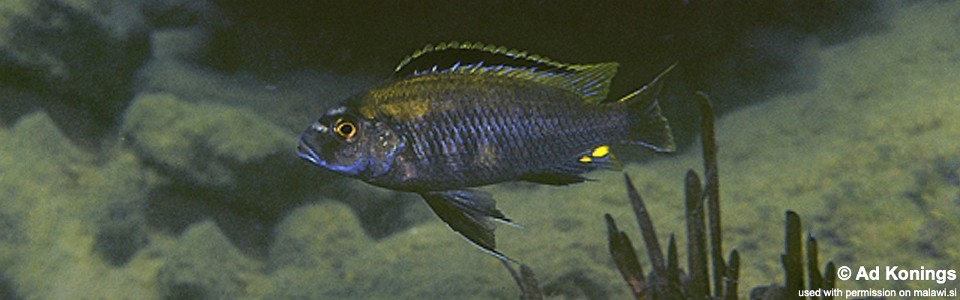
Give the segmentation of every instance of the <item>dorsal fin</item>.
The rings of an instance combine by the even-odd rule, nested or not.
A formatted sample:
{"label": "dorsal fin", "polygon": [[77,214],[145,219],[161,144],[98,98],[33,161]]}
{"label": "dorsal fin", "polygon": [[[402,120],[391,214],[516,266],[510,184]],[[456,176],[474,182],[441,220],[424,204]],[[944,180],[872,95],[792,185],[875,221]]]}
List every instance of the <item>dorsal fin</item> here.
{"label": "dorsal fin", "polygon": [[435,45],[428,45],[405,58],[395,69],[395,76],[402,77],[441,73],[481,74],[495,76],[505,76],[536,81],[545,84],[569,90],[583,96],[585,101],[598,103],[605,100],[612,80],[616,73],[619,64],[612,62],[587,65],[577,65],[560,63],[547,58],[521,51],[479,43],[448,42]]}

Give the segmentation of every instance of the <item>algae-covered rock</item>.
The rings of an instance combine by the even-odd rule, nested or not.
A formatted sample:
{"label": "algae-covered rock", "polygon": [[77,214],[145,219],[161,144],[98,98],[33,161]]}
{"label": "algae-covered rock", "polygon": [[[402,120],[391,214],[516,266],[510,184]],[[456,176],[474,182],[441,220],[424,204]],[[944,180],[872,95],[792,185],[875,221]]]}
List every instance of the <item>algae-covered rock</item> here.
{"label": "algae-covered rock", "polygon": [[[499,260],[475,247],[438,220],[434,220],[411,228],[380,241],[372,247],[361,251],[347,261],[344,271],[344,277],[351,287],[355,297],[366,298],[429,299],[510,299],[521,293]],[[603,237],[602,213],[591,213],[600,210],[608,204],[593,205],[581,203],[598,199],[579,199],[575,196],[547,198],[540,197],[547,193],[526,191],[527,202],[539,202],[526,211],[511,209],[503,211],[525,228],[502,226],[497,230],[499,251],[532,267],[545,295],[565,298],[616,299],[628,297],[619,275],[610,264]],[[520,200],[507,193],[495,193],[503,202]],[[557,205],[558,201],[568,204]]]}
{"label": "algae-covered rock", "polygon": [[[82,0],[46,0],[36,1],[15,0],[4,1],[0,8],[0,62],[4,67],[0,72],[0,82],[10,88],[50,95],[39,103],[23,103],[18,105],[52,108],[56,107],[74,109],[95,120],[82,120],[86,122],[109,123],[132,94],[133,73],[148,58],[149,52],[147,33],[148,29],[138,12],[139,1],[113,1],[109,5],[100,1]],[[62,114],[52,113],[60,119]]]}
{"label": "algae-covered rock", "polygon": [[194,61],[203,54],[206,49],[208,41],[205,31],[197,27],[190,27],[186,28],[179,28],[155,30],[151,35],[152,53],[153,59],[163,59],[189,61]]}
{"label": "algae-covered rock", "polygon": [[[523,228],[501,226],[497,230],[498,246],[501,251],[526,264],[535,271],[543,293],[549,296],[558,296],[569,299],[619,299],[629,297],[620,277],[612,263],[607,246],[603,213],[610,213],[621,222],[625,231],[635,230],[636,222],[632,222],[621,173],[605,171],[586,174],[593,180],[581,184],[563,187],[538,186],[524,183],[498,186],[492,189],[501,211]],[[671,213],[683,211],[673,206],[681,201],[659,201],[649,204],[648,209],[661,213],[653,217],[657,221],[673,221]],[[669,190],[669,186],[651,182],[643,182],[644,191]],[[675,223],[660,227],[661,240],[665,240],[670,231],[677,227]],[[516,287],[510,287],[514,293],[518,292]]]}
{"label": "algae-covered rock", "polygon": [[343,299],[356,298],[352,283],[345,279],[339,274],[333,273],[323,268],[291,266],[280,269],[272,273],[270,277],[271,289],[265,293],[262,299],[275,299],[279,300],[288,299]]}
{"label": "algae-covered rock", "polygon": [[197,104],[184,102],[169,94],[143,94],[136,98],[124,115],[124,122],[121,130],[132,146],[147,159],[178,175],[182,174],[202,184],[222,186],[233,183],[232,165],[252,162],[274,153],[289,150],[295,137],[276,126],[258,117],[255,113],[245,109],[221,105]]}
{"label": "algae-covered rock", "polygon": [[[439,221],[435,221],[416,226],[380,241],[372,247],[362,251],[347,261],[344,276],[356,293],[355,297],[365,298],[424,299],[501,299],[514,298],[519,292],[508,273],[497,259],[479,250]],[[514,252],[507,253],[526,262],[526,257]],[[537,253],[537,255],[555,256],[559,253]],[[510,230],[508,227],[499,230]]]}
{"label": "algae-covered rock", "polygon": [[275,229],[276,235],[270,250],[270,267],[274,270],[270,276],[272,290],[266,294],[266,298],[278,299],[344,298],[353,294],[352,279],[344,269],[345,261],[374,246],[374,242],[366,235],[352,210],[344,204],[336,202],[322,202],[299,208],[284,219]]}
{"label": "algae-covered rock", "polygon": [[344,261],[358,252],[371,246],[373,242],[364,232],[357,218],[349,207],[337,202],[323,202],[299,208],[284,219],[275,229],[276,235],[270,250],[270,263],[272,268],[281,268],[290,266],[307,267],[315,267],[333,272],[340,272]]}
{"label": "algae-covered rock", "polygon": [[[3,60],[15,67],[10,69],[40,75],[32,79],[56,83],[69,82],[72,88],[80,88],[85,84],[87,90],[105,90],[113,86],[92,86],[90,80],[97,78],[118,78],[115,73],[119,71],[129,75],[138,64],[134,63],[146,58],[146,25],[136,13],[136,4],[121,2],[110,5],[98,5],[97,1],[85,0],[49,0],[33,1],[15,0],[4,2],[0,9],[5,18],[0,24],[0,52],[5,54]],[[72,55],[79,52],[87,55]]]}
{"label": "algae-covered rock", "polygon": [[110,159],[98,166],[97,171],[85,177],[81,184],[91,187],[87,189],[87,196],[97,202],[88,208],[95,212],[91,217],[96,228],[93,247],[107,262],[115,266],[122,266],[135,254],[149,243],[146,212],[147,194],[162,182],[159,176],[144,168],[135,154],[127,150],[110,150]]}
{"label": "algae-covered rock", "polygon": [[[520,226],[501,225],[496,229],[498,249],[505,254],[526,264],[534,270],[545,294],[568,298],[617,299],[629,296],[607,252],[603,213],[610,212],[619,218],[629,217],[629,204],[625,197],[622,178],[617,172],[597,172],[589,174],[595,181],[568,187],[547,187],[524,183],[500,185],[488,188],[496,198],[500,210]],[[491,299],[512,298],[520,293],[508,273],[497,259],[472,245],[430,213],[426,222],[398,232],[379,241],[371,247],[362,250],[347,260],[343,273],[352,290],[333,292],[338,295],[345,293],[362,298],[454,299]],[[650,206],[662,211],[683,213],[672,201],[660,201]],[[644,184],[647,189],[668,189],[658,184]],[[426,204],[418,201],[410,204],[427,210]],[[633,222],[626,222],[624,230],[636,229]],[[679,226],[667,226],[671,231]]]}
{"label": "algae-covered rock", "polygon": [[[96,246],[97,234],[112,224],[109,207],[124,206],[135,207],[144,200],[151,184],[150,176],[144,173],[135,158],[131,154],[117,153],[106,154],[101,160],[73,145],[48,116],[42,112],[28,115],[20,119],[0,140],[0,202],[0,267],[18,295],[30,299],[54,299],[82,295],[94,298],[120,298],[124,295],[148,295],[152,293],[149,285],[142,277],[132,276],[133,270],[122,266],[127,259],[142,247],[144,243],[121,245],[105,241]],[[143,230],[124,235],[128,238],[143,241],[147,235]],[[128,219],[126,224],[136,227],[145,225],[143,218]],[[111,257],[122,258],[114,263],[108,261]]]}
{"label": "algae-covered rock", "polygon": [[[203,50],[197,48],[205,37],[203,32],[187,29],[157,31],[154,36],[159,44],[155,44],[155,54],[165,56],[153,58],[137,72],[137,85],[142,93],[167,93],[175,95],[180,101],[242,107],[255,111],[257,115],[283,128],[298,133],[308,126],[322,114],[324,109],[363,90],[373,84],[370,80],[355,76],[349,76],[322,70],[296,72],[273,76],[266,78],[243,73],[223,73],[191,61],[204,59],[201,54],[191,60],[186,52]],[[187,49],[180,43],[188,43]],[[165,49],[174,46],[178,49]]]}
{"label": "algae-covered rock", "polygon": [[109,206],[103,217],[99,222],[98,230],[95,236],[94,249],[101,253],[104,259],[113,265],[120,266],[124,264],[138,251],[149,243],[144,212],[140,203],[127,203],[119,202]]}
{"label": "algae-covered rock", "polygon": [[71,174],[76,175],[84,166],[92,161],[93,157],[74,146],[46,113],[35,113],[23,117],[18,121],[0,146],[0,152],[5,153],[0,158],[0,164],[3,168],[2,175],[5,183],[18,184],[63,185],[69,187],[69,182],[64,182]]}
{"label": "algae-covered rock", "polygon": [[157,279],[162,299],[235,299],[251,293],[257,294],[266,284],[265,279],[259,275],[260,264],[244,256],[227,238],[213,222],[208,221],[193,225],[184,232],[176,245],[172,250],[163,266],[158,270]]}

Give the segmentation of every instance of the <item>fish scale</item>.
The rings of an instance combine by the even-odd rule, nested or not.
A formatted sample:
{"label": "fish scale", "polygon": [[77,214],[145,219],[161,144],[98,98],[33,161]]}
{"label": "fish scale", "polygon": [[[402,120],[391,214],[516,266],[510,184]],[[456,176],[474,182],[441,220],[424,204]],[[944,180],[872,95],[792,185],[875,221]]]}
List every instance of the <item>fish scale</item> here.
{"label": "fish scale", "polygon": [[[624,122],[618,122],[621,116],[615,110],[605,107],[617,104],[591,105],[578,102],[572,97],[566,102],[554,99],[510,103],[511,107],[505,108],[495,99],[444,100],[453,102],[453,109],[427,114],[418,119],[413,127],[428,133],[411,138],[418,143],[413,145],[423,157],[419,161],[424,162],[419,168],[435,175],[434,178],[450,178],[479,177],[483,179],[468,186],[486,184],[490,181],[502,180],[501,177],[515,177],[523,173],[540,169],[547,163],[539,163],[537,155],[547,162],[555,159],[574,158],[580,153],[600,144],[611,142],[619,136],[616,129],[622,127]],[[451,139],[457,139],[460,134],[466,136],[462,145],[491,144],[498,160],[497,166],[513,166],[509,169],[491,168],[470,163],[485,153],[475,148],[464,147],[455,153],[450,153],[444,143]],[[424,185],[445,185],[442,181],[423,181]],[[421,97],[437,97],[440,95],[417,95]],[[523,117],[522,114],[532,114],[539,117]],[[533,151],[535,147],[546,151]],[[464,172],[473,176],[463,176]],[[464,185],[462,181],[454,185]]]}
{"label": "fish scale", "polygon": [[297,154],[315,165],[386,188],[420,194],[434,212],[454,230],[485,251],[505,260],[510,260],[496,249],[493,220],[510,221],[497,208],[491,194],[469,188],[516,180],[555,185],[566,185],[584,181],[583,173],[600,168],[610,168],[616,165],[609,153],[609,145],[618,143],[639,144],[660,152],[672,151],[674,146],[669,127],[660,113],[656,93],[660,79],[672,66],[647,85],[617,101],[605,101],[610,83],[616,72],[617,63],[582,65],[564,64],[524,52],[474,43],[450,42],[426,47],[405,59],[395,70],[394,77],[329,109],[301,134]]}

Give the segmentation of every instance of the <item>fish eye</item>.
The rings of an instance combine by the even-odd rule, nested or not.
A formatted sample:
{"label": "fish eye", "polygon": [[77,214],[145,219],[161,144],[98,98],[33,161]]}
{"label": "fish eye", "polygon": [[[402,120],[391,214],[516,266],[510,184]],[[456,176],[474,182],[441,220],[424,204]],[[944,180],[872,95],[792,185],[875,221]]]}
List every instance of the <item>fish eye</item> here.
{"label": "fish eye", "polygon": [[349,121],[339,120],[334,127],[334,131],[343,138],[348,139],[352,138],[356,133],[357,129],[355,124]]}

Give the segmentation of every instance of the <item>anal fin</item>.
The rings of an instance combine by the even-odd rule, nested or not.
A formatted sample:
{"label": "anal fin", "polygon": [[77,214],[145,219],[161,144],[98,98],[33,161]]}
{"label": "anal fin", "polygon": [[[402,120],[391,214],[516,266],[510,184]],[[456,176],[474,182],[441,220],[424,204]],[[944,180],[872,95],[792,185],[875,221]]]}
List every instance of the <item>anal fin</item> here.
{"label": "anal fin", "polygon": [[566,173],[558,171],[549,171],[545,172],[529,173],[520,176],[520,180],[536,183],[552,185],[566,185],[584,182],[588,179],[576,174]]}
{"label": "anal fin", "polygon": [[589,180],[579,175],[600,168],[620,170],[621,166],[618,161],[614,158],[607,145],[601,145],[583,152],[575,160],[567,161],[546,170],[533,172],[519,176],[520,180],[537,183],[553,185],[565,185],[583,182]]}
{"label": "anal fin", "polygon": [[599,168],[611,169],[615,170],[619,170],[623,167],[615,158],[610,151],[610,147],[607,145],[600,145],[583,153],[577,161],[581,163],[591,170]]}
{"label": "anal fin", "polygon": [[496,207],[495,201],[489,193],[481,191],[469,190],[450,190],[446,191],[435,191],[420,193],[430,207],[450,228],[459,233],[482,250],[500,259],[514,261],[496,250],[496,244],[494,232],[495,228],[494,220],[511,223]]}

